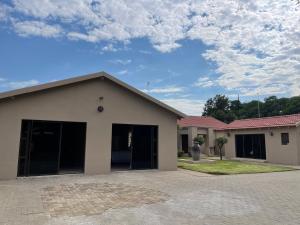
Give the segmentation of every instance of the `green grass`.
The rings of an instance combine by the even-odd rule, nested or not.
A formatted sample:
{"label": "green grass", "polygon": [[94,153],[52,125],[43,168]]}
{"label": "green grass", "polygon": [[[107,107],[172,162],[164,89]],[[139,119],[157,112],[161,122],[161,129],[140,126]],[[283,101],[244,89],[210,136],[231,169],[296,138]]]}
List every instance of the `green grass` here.
{"label": "green grass", "polygon": [[250,162],[245,162],[225,160],[216,160],[216,161],[205,163],[207,162],[196,164],[195,164],[184,162],[178,162],[178,167],[184,169],[212,174],[219,175],[244,174],[259,173],[281,172],[295,170],[292,168],[281,166],[254,163]]}

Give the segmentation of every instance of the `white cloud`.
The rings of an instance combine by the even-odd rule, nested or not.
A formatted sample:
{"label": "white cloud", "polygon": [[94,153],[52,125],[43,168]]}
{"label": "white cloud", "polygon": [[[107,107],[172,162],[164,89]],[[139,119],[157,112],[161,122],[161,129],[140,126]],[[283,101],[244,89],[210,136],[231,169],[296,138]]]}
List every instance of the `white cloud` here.
{"label": "white cloud", "polygon": [[0,21],[3,21],[1,20],[6,21],[8,18],[9,14],[11,10],[12,9],[8,6],[4,4],[1,4],[0,2]]}
{"label": "white cloud", "polygon": [[152,93],[161,94],[174,93],[183,92],[184,90],[184,88],[183,87],[173,86],[168,86],[164,87],[148,89],[143,89],[142,91],[146,93]]}
{"label": "white cloud", "polygon": [[[259,89],[266,94],[277,93],[284,93],[288,95],[300,94],[300,84],[299,80],[300,68],[300,27],[299,6],[296,1],[276,0],[251,0],[247,1],[243,0],[230,1],[218,0],[204,0],[200,1],[194,0],[159,0],[155,1],[147,0],[142,1],[132,0],[113,1],[109,0],[98,1],[82,0],[65,1],[49,0],[13,0],[11,9],[13,12],[10,16],[20,15],[17,22],[12,22],[17,33],[24,36],[33,35],[38,35],[46,37],[54,37],[61,35],[73,40],[82,40],[92,42],[98,42],[102,41],[109,43],[107,46],[103,47],[103,51],[119,51],[112,43],[125,42],[138,38],[147,38],[156,50],[163,52],[169,52],[181,46],[181,40],[188,39],[200,41],[211,47],[202,55],[206,60],[214,62],[219,76],[213,83],[209,82],[199,85],[218,85],[224,88],[249,95]],[[18,21],[26,17],[32,18],[37,21]]]}
{"label": "white cloud", "polygon": [[206,88],[210,87],[215,86],[215,82],[213,81],[208,77],[200,77],[194,84],[193,86]]}
{"label": "white cloud", "polygon": [[140,53],[148,55],[152,54],[152,52],[147,50],[139,50]]}
{"label": "white cloud", "polygon": [[33,86],[39,84],[39,81],[35,80],[21,81],[8,81],[4,79],[0,79],[0,87],[8,89],[17,89],[26,87],[31,86]]}
{"label": "white cloud", "polygon": [[116,59],[108,61],[114,64],[120,64],[124,66],[129,64],[133,61],[130,59]]}
{"label": "white cloud", "polygon": [[22,36],[29,36],[33,35],[33,36],[52,37],[57,37],[62,33],[62,29],[57,25],[50,25],[43,22],[37,21],[26,21],[22,22],[14,22],[13,25],[17,33]]}
{"label": "white cloud", "polygon": [[116,73],[120,75],[124,75],[128,74],[128,70],[122,70],[118,72]]}
{"label": "white cloud", "polygon": [[184,113],[188,115],[202,115],[203,109],[205,102],[206,101],[194,99],[180,98],[170,98],[168,99],[161,99],[161,101],[167,104]]}
{"label": "white cloud", "polygon": [[161,43],[157,44],[154,44],[154,48],[161,52],[166,53],[170,52],[177,48],[181,47],[181,45],[177,43]]}
{"label": "white cloud", "polygon": [[103,51],[111,52],[115,52],[118,51],[118,48],[114,47],[114,45],[110,43],[110,44],[107,45],[102,48]]}

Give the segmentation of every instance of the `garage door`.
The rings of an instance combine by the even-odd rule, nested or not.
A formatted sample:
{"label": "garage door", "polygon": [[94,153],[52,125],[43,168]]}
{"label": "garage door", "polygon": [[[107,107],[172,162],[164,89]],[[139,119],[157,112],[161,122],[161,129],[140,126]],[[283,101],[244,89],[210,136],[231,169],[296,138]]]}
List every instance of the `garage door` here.
{"label": "garage door", "polygon": [[112,136],[111,159],[111,166],[112,170],[144,169],[157,169],[158,157],[158,126],[143,125],[123,124],[112,124]]}
{"label": "garage door", "polygon": [[18,176],[46,175],[68,173],[74,173],[83,172],[84,168],[86,129],[86,123],[72,122],[50,121],[24,120],[23,119],[22,124],[19,155],[18,170]]}
{"label": "garage door", "polygon": [[262,159],[266,159],[265,134],[248,134],[246,135],[237,135],[235,136],[236,148],[236,157],[247,158]]}

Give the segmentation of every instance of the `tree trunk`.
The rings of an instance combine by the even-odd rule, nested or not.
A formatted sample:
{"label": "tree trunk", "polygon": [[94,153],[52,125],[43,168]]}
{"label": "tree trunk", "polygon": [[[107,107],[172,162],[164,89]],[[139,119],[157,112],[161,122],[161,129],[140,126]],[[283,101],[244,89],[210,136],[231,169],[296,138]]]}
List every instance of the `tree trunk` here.
{"label": "tree trunk", "polygon": [[222,160],[222,147],[224,147],[220,145],[219,148],[220,160]]}

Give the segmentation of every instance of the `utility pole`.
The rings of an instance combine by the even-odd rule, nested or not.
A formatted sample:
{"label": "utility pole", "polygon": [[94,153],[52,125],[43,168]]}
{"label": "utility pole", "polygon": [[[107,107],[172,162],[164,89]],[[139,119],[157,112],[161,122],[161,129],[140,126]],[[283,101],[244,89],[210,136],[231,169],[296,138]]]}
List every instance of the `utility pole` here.
{"label": "utility pole", "polygon": [[238,119],[240,119],[240,101],[239,92],[238,95]]}
{"label": "utility pole", "polygon": [[258,106],[257,104],[258,110],[258,118],[262,117],[261,116],[260,111],[260,106],[259,95],[259,91],[258,94],[258,101],[257,102]]}

